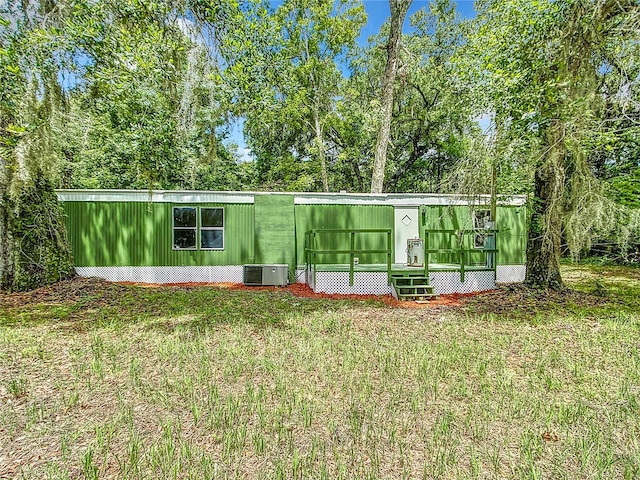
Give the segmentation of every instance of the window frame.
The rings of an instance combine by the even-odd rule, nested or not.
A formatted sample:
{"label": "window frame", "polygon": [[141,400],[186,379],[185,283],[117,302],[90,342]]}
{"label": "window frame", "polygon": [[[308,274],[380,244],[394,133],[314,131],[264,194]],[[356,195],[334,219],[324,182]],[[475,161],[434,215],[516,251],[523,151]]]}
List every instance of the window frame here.
{"label": "window frame", "polygon": [[[199,233],[198,238],[200,250],[209,251],[220,251],[224,250],[225,244],[225,216],[224,207],[199,207],[199,214],[198,219],[200,223]],[[218,248],[206,248],[202,247],[202,241],[201,232],[204,231],[222,231],[222,247]],[[222,214],[222,227],[206,227],[202,226],[202,210],[221,210]]]}
{"label": "window frame", "polygon": [[[172,205],[172,251],[223,251],[225,248],[225,208],[220,206],[209,206],[205,207],[189,205]],[[195,210],[195,227],[179,227],[175,225],[175,209],[191,209]],[[202,209],[214,209],[221,210],[222,214],[222,227],[202,227]],[[218,248],[203,248],[201,234],[202,231],[222,231],[222,247]],[[191,230],[195,232],[195,246],[192,248],[176,248],[176,230]]]}
{"label": "window frame", "polygon": [[491,216],[491,209],[472,209],[472,219],[474,231],[475,233],[473,237],[473,248],[479,250],[483,250],[485,247],[485,242],[487,235],[486,233],[481,233],[480,231],[485,229],[484,225],[480,226],[478,224],[479,221],[487,217]]}
{"label": "window frame", "polygon": [[[194,251],[198,250],[198,208],[191,206],[172,206],[172,250],[177,251]],[[192,227],[179,227],[175,225],[175,209],[191,209],[195,210],[195,225]],[[176,230],[182,230],[184,231],[193,230],[195,234],[195,244],[193,248],[182,248],[176,247]]]}

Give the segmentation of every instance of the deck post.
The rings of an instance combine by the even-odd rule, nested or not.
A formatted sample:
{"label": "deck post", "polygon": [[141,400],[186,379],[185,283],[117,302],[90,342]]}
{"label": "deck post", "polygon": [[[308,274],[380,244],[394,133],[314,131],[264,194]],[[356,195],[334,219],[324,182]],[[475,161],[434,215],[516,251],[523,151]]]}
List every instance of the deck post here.
{"label": "deck post", "polygon": [[494,228],[493,236],[494,240],[494,246],[493,261],[494,281],[494,285],[497,280],[497,263],[498,247],[497,242],[498,234],[498,230]]}
{"label": "deck post", "polygon": [[388,281],[388,285],[391,285],[391,264],[392,266],[391,257],[391,230],[387,231],[387,267]]}
{"label": "deck post", "polygon": [[312,249],[313,266],[314,270],[313,275],[314,289],[316,284],[317,279],[316,276],[317,268],[316,261],[317,263],[316,246],[316,231],[312,230]]}
{"label": "deck post", "polygon": [[354,285],[354,274],[355,240],[355,231],[351,231],[350,234],[350,268],[349,285],[352,286]]}
{"label": "deck post", "polygon": [[424,255],[425,259],[424,270],[424,274],[425,278],[429,279],[429,237],[428,239],[429,233],[426,227],[425,227],[423,232],[424,244]]}

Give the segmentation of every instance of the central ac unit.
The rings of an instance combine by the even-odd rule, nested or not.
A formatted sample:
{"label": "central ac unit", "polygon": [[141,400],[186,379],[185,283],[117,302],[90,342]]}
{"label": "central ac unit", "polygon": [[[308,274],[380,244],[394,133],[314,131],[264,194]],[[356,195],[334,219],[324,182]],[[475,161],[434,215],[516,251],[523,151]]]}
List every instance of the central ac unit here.
{"label": "central ac unit", "polygon": [[259,264],[251,264],[249,265],[244,265],[243,276],[243,284],[250,286],[286,286],[288,283],[288,264],[273,264],[269,265]]}

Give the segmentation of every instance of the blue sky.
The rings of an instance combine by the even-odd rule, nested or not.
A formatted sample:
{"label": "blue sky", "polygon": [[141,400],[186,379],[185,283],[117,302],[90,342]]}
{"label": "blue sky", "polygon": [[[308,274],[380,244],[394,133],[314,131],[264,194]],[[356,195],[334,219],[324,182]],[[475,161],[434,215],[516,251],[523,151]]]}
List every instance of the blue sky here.
{"label": "blue sky", "polygon": [[[367,24],[364,26],[358,39],[358,43],[363,46],[366,45],[369,37],[378,33],[381,27],[390,15],[389,0],[363,0],[367,17]],[[249,153],[242,134],[242,121],[238,121],[232,128],[230,134],[229,141],[237,144],[239,148],[238,152],[244,161],[250,160]],[[473,0],[457,0],[456,4],[458,11],[463,18],[473,18],[476,14]],[[408,12],[403,28],[406,33],[409,23],[409,17],[421,8],[428,8],[429,0],[414,0]],[[277,1],[273,1],[272,6],[277,7],[281,2]]]}
{"label": "blue sky", "polygon": [[[362,31],[358,41],[361,45],[365,45],[369,37],[378,33],[380,28],[390,15],[389,0],[363,0],[367,17],[367,23]],[[457,0],[456,4],[458,11],[463,18],[471,18],[475,17],[474,1],[470,0]],[[409,22],[409,17],[421,8],[428,8],[429,0],[414,0],[409,10],[404,26],[405,32]]]}

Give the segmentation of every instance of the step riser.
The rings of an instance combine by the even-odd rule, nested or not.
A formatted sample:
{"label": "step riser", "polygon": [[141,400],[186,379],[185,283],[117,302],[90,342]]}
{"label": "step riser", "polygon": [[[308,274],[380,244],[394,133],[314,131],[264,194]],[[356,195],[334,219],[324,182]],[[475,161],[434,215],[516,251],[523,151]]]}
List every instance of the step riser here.
{"label": "step riser", "polygon": [[401,301],[424,301],[433,300],[439,296],[433,292],[433,287],[426,282],[424,282],[424,277],[422,277],[423,283],[415,285],[408,285],[398,284],[394,277],[392,284],[394,297]]}

